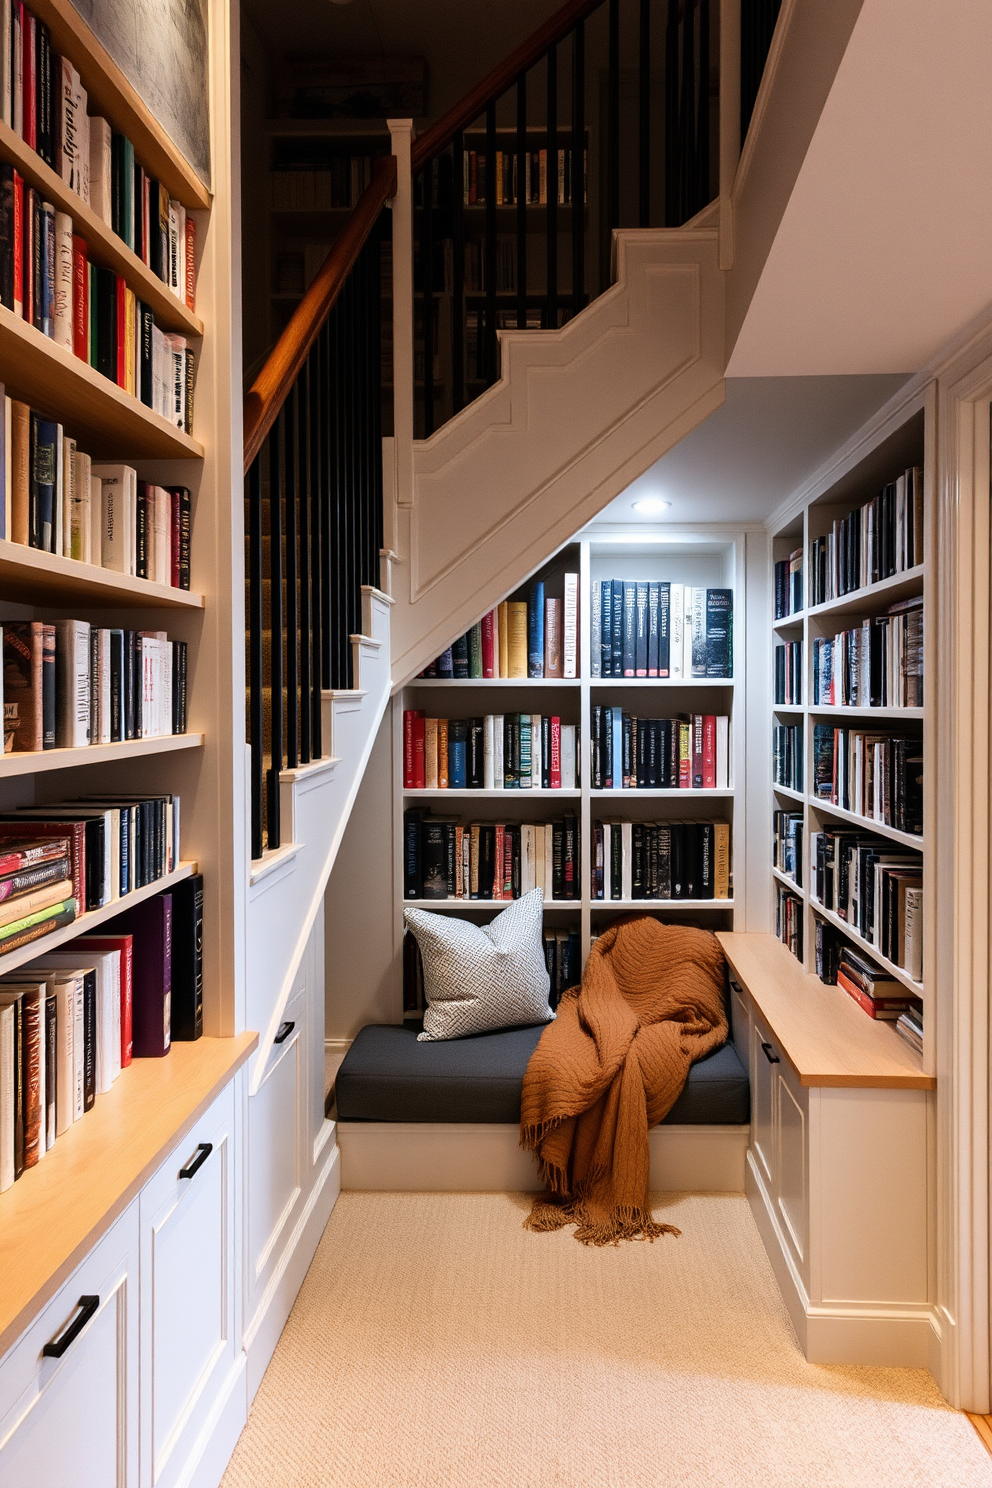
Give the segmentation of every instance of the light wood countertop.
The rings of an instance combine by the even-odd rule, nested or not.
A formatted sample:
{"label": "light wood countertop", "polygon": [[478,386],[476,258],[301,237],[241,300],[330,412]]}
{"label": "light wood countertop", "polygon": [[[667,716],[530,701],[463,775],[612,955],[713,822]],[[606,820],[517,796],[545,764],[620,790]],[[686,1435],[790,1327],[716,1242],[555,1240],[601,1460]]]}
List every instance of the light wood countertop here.
{"label": "light wood countertop", "polygon": [[166,1058],[136,1060],[122,1072],[108,1093],[98,1096],[92,1109],[57,1140],[50,1152],[0,1197],[0,1357],[7,1350],[136,1195],[175,1143],[181,1140],[258,1045],[258,1034],[248,1031],[234,1038],[209,1038],[175,1043]]}
{"label": "light wood countertop", "polygon": [[923,1089],[935,1088],[936,1080],[923,1072],[919,1058],[888,1023],[871,1019],[840,988],[822,983],[817,976],[805,972],[791,952],[772,934],[717,932],[734,977],[751,998],[777,1043],[795,1068],[803,1086]]}

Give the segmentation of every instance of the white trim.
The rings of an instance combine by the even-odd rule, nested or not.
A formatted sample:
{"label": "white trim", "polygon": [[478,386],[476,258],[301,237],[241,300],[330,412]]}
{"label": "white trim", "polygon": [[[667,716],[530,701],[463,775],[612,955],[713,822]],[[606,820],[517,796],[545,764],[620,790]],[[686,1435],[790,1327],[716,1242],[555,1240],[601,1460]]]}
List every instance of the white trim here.
{"label": "white trim", "polygon": [[[519,1129],[516,1124],[460,1123],[338,1122],[342,1189],[381,1191],[514,1191],[535,1192],[541,1189],[534,1156],[519,1146]],[[747,1126],[662,1126],[649,1131],[652,1189],[670,1191],[743,1192],[744,1162],[749,1130]]]}

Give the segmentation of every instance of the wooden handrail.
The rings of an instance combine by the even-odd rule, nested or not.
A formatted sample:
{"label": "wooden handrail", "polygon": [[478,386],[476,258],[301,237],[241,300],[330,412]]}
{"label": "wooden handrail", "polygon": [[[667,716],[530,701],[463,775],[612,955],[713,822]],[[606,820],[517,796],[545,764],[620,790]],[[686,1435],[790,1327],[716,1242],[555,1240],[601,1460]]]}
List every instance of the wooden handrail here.
{"label": "wooden handrail", "polygon": [[374,161],[370,181],[341,233],[245,397],[244,404],[244,469],[246,473],[275,421],[319,332],[344,285],[386,202],[395,196],[397,185],[397,162],[394,156],[386,156]]}
{"label": "wooden handrail", "polygon": [[487,105],[507,91],[521,74],[538,62],[551,46],[562,40],[576,25],[600,7],[605,0],[569,0],[497,66],[478,84],[414,142],[411,154],[412,170],[416,173],[450,143],[458,131],[464,128],[483,113]]}

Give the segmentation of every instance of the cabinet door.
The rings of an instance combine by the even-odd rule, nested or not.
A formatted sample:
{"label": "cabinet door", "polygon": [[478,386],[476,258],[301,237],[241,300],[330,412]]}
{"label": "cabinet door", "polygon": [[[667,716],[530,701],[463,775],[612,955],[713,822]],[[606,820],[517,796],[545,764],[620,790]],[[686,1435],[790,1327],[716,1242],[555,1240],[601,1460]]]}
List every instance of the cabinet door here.
{"label": "cabinet door", "polygon": [[291,999],[277,1037],[282,1039],[269,1050],[261,1080],[248,1102],[247,1286],[248,1290],[247,1331],[264,1294],[270,1275],[293,1231],[296,1214],[305,1197],[308,1175],[309,1112],[307,1108],[308,1068],[305,1037],[307,1006],[304,985]]}
{"label": "cabinet door", "polygon": [[142,1279],[141,1346],[142,1370],[142,1488],[175,1483],[181,1477],[190,1452],[234,1363],[234,1086],[230,1084],[143,1189],[140,1199]]}
{"label": "cabinet door", "polygon": [[8,1488],[138,1488],[138,1220],[136,1203],[121,1217],[0,1364],[0,1484]]}
{"label": "cabinet door", "polygon": [[752,1015],[751,1028],[750,1074],[751,1092],[751,1124],[750,1145],[763,1180],[769,1189],[773,1189],[775,1168],[773,1102],[774,1083],[773,1074],[778,1056],[765,1029],[757,1018]]}
{"label": "cabinet door", "polygon": [[775,1068],[775,1109],[777,1164],[775,1199],[781,1224],[803,1275],[807,1272],[808,1217],[807,1096],[791,1067],[784,1059]]}

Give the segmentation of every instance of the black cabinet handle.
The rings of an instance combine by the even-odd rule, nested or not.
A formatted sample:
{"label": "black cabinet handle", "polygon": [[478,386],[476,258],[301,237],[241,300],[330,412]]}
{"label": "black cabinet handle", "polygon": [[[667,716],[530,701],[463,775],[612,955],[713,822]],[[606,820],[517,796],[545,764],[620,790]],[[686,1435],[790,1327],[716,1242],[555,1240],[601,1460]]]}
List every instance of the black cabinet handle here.
{"label": "black cabinet handle", "polygon": [[197,1149],[196,1154],[190,1162],[179,1171],[179,1179],[192,1179],[200,1168],[205,1162],[213,1150],[213,1145],[209,1143],[199,1143]]}
{"label": "black cabinet handle", "polygon": [[100,1297],[96,1295],[85,1295],[80,1297],[77,1304],[78,1314],[61,1335],[43,1346],[42,1353],[46,1357],[61,1358],[79,1335],[100,1306]]}
{"label": "black cabinet handle", "polygon": [[279,1029],[274,1038],[274,1044],[279,1045],[283,1043],[290,1035],[293,1031],[295,1027],[295,1021],[288,1021],[281,1024]]}
{"label": "black cabinet handle", "polygon": [[774,1064],[780,1062],[779,1056],[773,1051],[773,1047],[770,1043],[762,1042],[761,1046],[769,1062]]}

